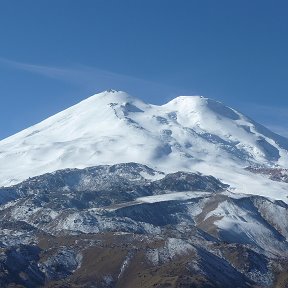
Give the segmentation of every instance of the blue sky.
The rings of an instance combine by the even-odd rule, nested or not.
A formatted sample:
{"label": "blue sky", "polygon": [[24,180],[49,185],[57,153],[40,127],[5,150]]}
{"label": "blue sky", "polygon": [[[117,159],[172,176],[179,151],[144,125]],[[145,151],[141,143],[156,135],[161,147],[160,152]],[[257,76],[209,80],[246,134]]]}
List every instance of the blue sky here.
{"label": "blue sky", "polygon": [[51,0],[47,1],[31,0],[9,0],[0,2],[0,138],[4,138],[49,116],[95,93],[110,88],[124,90],[149,102],[157,104],[164,103],[178,95],[203,95],[223,102],[241,111],[277,132],[288,137],[288,1],[248,0],[235,1],[227,0],[99,0],[74,1],[68,0]]}

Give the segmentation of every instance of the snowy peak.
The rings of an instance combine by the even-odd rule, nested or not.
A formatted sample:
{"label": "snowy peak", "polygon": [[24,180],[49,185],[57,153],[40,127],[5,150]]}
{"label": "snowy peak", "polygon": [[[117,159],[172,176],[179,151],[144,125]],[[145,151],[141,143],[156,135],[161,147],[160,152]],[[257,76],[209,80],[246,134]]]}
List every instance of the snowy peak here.
{"label": "snowy peak", "polygon": [[[100,121],[99,126],[101,125],[101,122],[107,122],[117,120],[115,116],[117,110],[125,115],[125,113],[140,110],[136,105],[143,108],[146,104],[140,100],[131,96],[123,91],[108,90],[94,95],[49,118],[2,141],[2,143],[15,139],[16,140],[22,137],[30,140],[34,138],[38,138],[39,134],[43,135],[45,131],[49,131],[53,134],[62,134],[56,136],[60,139],[79,137],[90,129],[93,134],[97,131],[94,124]],[[50,141],[54,141],[52,137]]]}
{"label": "snowy peak", "polygon": [[134,162],[143,164],[166,173],[181,171],[198,171],[205,174],[211,174],[229,183],[232,187],[236,187],[239,180],[232,176],[237,172],[243,183],[249,183],[249,171],[242,172],[243,167],[250,166],[288,167],[288,140],[275,134],[233,109],[226,106],[219,102],[200,96],[181,96],[161,106],[148,104],[122,91],[110,90],[94,95],[75,105],[33,126],[0,142],[0,185],[12,185],[30,177],[65,168],[82,168],[98,165],[108,165],[120,163]]}
{"label": "snowy peak", "polygon": [[[246,159],[253,157],[257,161],[265,162],[265,164],[276,162],[283,163],[281,158],[282,154],[287,160],[288,140],[280,136],[275,134],[232,108],[228,107],[217,101],[200,96],[195,96],[191,97],[187,96],[180,96],[169,102],[165,106],[175,110],[179,116],[178,121],[184,126],[193,127],[193,129],[203,135],[211,134],[210,137],[215,138],[219,137],[229,145],[234,142],[236,149],[248,152],[246,153],[239,153]],[[276,147],[284,148],[285,152],[281,154],[280,150]]]}
{"label": "snowy peak", "polygon": [[84,109],[87,109],[87,105],[95,105],[94,109],[97,106],[109,105],[111,107],[118,105],[123,106],[138,106],[142,107],[142,108],[147,106],[148,105],[141,100],[128,94],[128,93],[121,91],[112,90],[108,90],[97,94],[96,94],[84,100],[78,104],[74,106],[75,107],[79,108],[79,106],[77,105],[82,105]]}
{"label": "snowy peak", "polygon": [[90,287],[92,282],[98,287],[142,287],[144,282],[156,287],[173,284],[183,287],[272,287],[274,283],[284,283],[288,268],[288,168],[288,140],[274,133],[235,110],[216,101],[199,96],[181,96],[161,106],[148,104],[121,91],[110,90],[95,95],[23,131],[0,142],[0,185],[11,186],[0,188],[0,201],[1,287],[11,286],[31,287],[69,285]]}
{"label": "snowy peak", "polygon": [[80,104],[84,104],[86,105],[87,103],[94,104],[92,103],[98,104],[102,103],[103,104],[107,104],[111,102],[121,103],[130,102],[140,102],[144,103],[142,101],[134,97],[123,91],[109,90],[99,93],[94,95],[84,100],[78,104],[74,105],[76,106]]}
{"label": "snowy peak", "polygon": [[207,98],[205,98],[202,96],[178,96],[170,101],[166,104],[165,104],[161,106],[172,107],[177,107],[177,110],[190,110],[194,111],[197,110],[198,107],[201,106],[205,105]]}
{"label": "snowy peak", "polygon": [[179,111],[183,113],[204,113],[210,110],[210,113],[214,113],[220,117],[224,117],[233,120],[238,120],[242,117],[238,112],[231,108],[224,105],[220,102],[201,96],[179,96],[174,99],[163,106],[170,107],[170,108],[175,107]]}

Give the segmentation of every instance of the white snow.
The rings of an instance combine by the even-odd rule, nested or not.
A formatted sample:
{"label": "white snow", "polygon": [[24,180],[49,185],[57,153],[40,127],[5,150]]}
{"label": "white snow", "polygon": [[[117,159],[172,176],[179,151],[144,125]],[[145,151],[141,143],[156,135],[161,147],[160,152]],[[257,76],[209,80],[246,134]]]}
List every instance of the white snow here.
{"label": "white snow", "polygon": [[211,217],[216,217],[220,220],[216,220],[214,223],[220,230],[225,231],[229,231],[230,237],[237,237],[236,242],[245,243],[249,242],[254,243],[265,249],[269,249],[273,251],[276,242],[278,242],[277,245],[278,249],[282,249],[282,250],[287,252],[287,242],[277,241],[274,233],[275,233],[273,229],[269,229],[270,226],[266,225],[258,213],[243,205],[243,207],[239,207],[228,200],[220,203],[217,208],[213,210],[206,215],[205,220]]}
{"label": "white snow", "polygon": [[118,274],[118,279],[122,276],[123,276],[124,273],[127,268],[132,257],[132,255],[128,254],[126,258],[124,260],[121,266],[119,276]]}
{"label": "white snow", "polygon": [[137,162],[166,173],[182,170],[187,171],[197,171],[217,177],[231,185],[235,193],[243,193],[263,195],[288,202],[288,184],[274,182],[260,175],[255,175],[242,169],[252,163],[256,164],[288,168],[288,140],[273,133],[236,111],[218,102],[199,96],[180,96],[162,106],[148,104],[123,92],[112,91],[99,93],[19,133],[0,141],[0,186],[10,186],[30,177],[65,168],[81,168],[103,164],[112,164],[128,162]]}
{"label": "white snow", "polygon": [[168,238],[165,242],[164,247],[153,249],[147,249],[146,254],[146,256],[149,262],[155,266],[160,265],[158,264],[162,262],[166,263],[177,256],[186,255],[190,253],[196,253],[196,249],[186,241],[181,239],[173,238]]}
{"label": "white snow", "polygon": [[147,203],[152,203],[170,201],[180,201],[187,200],[200,197],[200,198],[205,197],[210,197],[208,196],[212,193],[205,192],[201,192],[197,191],[197,192],[190,191],[188,192],[180,192],[164,194],[159,195],[149,196],[137,198],[136,202],[137,201]]}
{"label": "white snow", "polygon": [[173,258],[178,255],[183,255],[187,254],[192,251],[195,251],[195,248],[191,245],[185,241],[181,239],[173,238],[168,238],[165,244],[165,246],[168,250],[169,253],[169,257]]}

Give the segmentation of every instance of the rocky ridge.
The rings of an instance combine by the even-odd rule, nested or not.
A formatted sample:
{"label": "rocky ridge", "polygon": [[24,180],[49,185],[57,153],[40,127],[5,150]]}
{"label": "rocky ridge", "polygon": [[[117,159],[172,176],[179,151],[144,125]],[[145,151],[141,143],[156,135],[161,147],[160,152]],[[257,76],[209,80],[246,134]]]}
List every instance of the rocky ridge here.
{"label": "rocky ridge", "polygon": [[[84,169],[66,169],[31,178],[14,186],[1,189],[2,200],[0,225],[1,229],[0,241],[2,251],[0,256],[1,288],[12,284],[18,287],[118,287],[236,287],[282,287],[275,284],[281,280],[287,267],[288,252],[288,205],[283,202],[254,195],[241,195],[233,193],[228,185],[211,176],[188,172],[181,172],[166,174],[137,163],[126,163],[122,164],[98,166]],[[5,195],[14,195],[12,199]]]}

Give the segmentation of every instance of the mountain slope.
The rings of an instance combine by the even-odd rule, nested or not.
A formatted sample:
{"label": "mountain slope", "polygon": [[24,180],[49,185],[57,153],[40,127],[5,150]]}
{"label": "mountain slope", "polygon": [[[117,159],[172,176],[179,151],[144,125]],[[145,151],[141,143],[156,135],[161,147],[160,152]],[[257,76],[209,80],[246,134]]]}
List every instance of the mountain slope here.
{"label": "mountain slope", "polygon": [[189,171],[199,171],[205,174],[210,174],[219,178],[230,185],[235,191],[243,193],[254,193],[287,201],[287,184],[275,183],[261,175],[252,175],[249,171],[241,169],[248,166],[288,167],[288,140],[275,134],[236,111],[216,101],[196,96],[180,96],[162,106],[148,104],[123,92],[107,91],[95,95],[47,119],[42,122],[0,142],[0,185],[9,186],[30,177],[65,168],[83,168],[103,164],[111,164],[129,162],[141,163],[166,173],[175,172],[180,170]]}
{"label": "mountain slope", "polygon": [[211,176],[188,172],[178,172],[165,175],[146,166],[135,163],[98,166],[82,169],[67,169],[31,178],[12,187],[0,189],[0,195],[11,194],[15,196],[14,200],[3,198],[0,207],[0,283],[1,287],[12,287],[17,284],[21,287],[101,287],[216,287],[274,287],[279,273],[286,274],[288,254],[288,205],[281,201],[271,200],[263,197],[235,194],[229,191],[229,186]]}
{"label": "mountain slope", "polygon": [[242,114],[216,101],[202,97],[178,97],[162,106],[148,104],[123,92],[108,91],[93,96],[27,129],[0,142],[0,185],[7,185],[0,189],[0,286],[7,287],[179,287],[285,287],[288,255],[288,184],[287,180],[288,140],[268,130]]}

